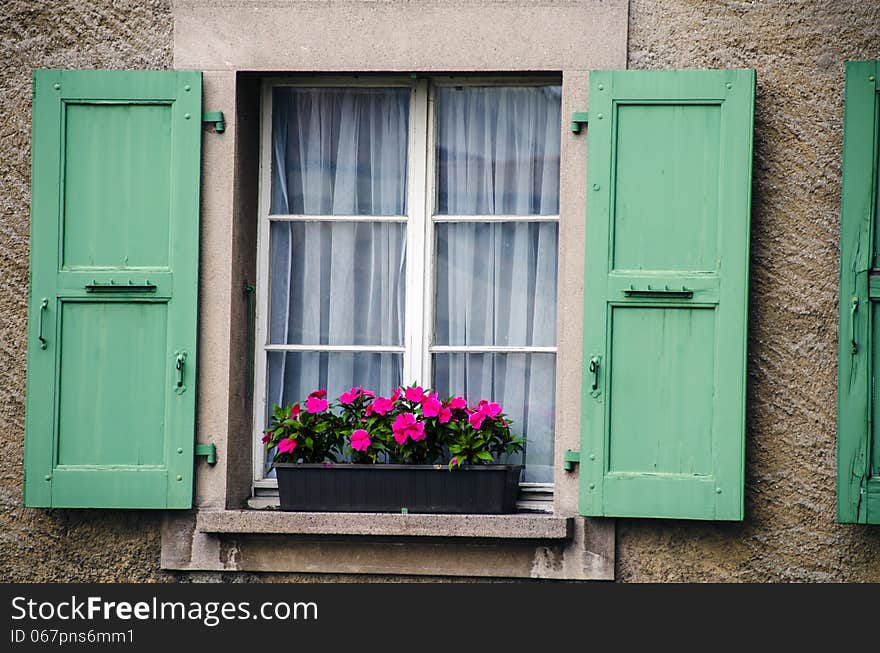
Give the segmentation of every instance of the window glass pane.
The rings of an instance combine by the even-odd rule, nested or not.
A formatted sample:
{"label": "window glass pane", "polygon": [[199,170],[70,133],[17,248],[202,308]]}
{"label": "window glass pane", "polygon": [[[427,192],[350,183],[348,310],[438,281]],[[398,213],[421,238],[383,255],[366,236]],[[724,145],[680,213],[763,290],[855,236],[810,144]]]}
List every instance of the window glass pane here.
{"label": "window glass pane", "polygon": [[558,227],[555,222],[532,223],[436,223],[436,258],[435,345],[497,346],[554,346],[556,342],[556,306]]}
{"label": "window glass pane", "polygon": [[403,345],[405,286],[406,225],[402,223],[294,222],[272,222],[270,229],[270,302],[269,331],[271,344]]}
{"label": "window glass pane", "polygon": [[[511,427],[515,435],[527,437],[524,455],[526,465],[523,480],[527,482],[552,482],[554,417],[555,405],[555,354],[475,354],[456,353],[434,355],[434,386],[441,395],[463,394],[472,406],[482,399],[492,400],[501,404],[505,413],[512,421]],[[523,456],[518,454],[510,462],[522,462]]]}
{"label": "window glass pane", "polygon": [[561,87],[464,87],[438,87],[437,213],[466,215],[559,214],[559,164],[561,129]]}
{"label": "window glass pane", "polygon": [[272,175],[271,208],[272,214],[401,215],[406,214],[408,120],[410,89],[389,88],[274,88],[273,93]]}

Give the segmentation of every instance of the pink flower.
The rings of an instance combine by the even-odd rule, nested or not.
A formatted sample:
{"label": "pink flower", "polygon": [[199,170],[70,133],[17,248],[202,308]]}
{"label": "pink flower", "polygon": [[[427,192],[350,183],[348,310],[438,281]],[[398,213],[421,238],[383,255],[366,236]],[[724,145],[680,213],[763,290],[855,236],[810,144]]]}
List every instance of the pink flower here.
{"label": "pink flower", "polygon": [[362,389],[356,387],[352,387],[349,392],[344,393],[339,397],[339,401],[343,404],[348,405],[352,403],[360,396]]}
{"label": "pink flower", "polygon": [[423,414],[426,417],[433,417],[438,416],[442,407],[442,404],[438,397],[437,393],[433,393],[424,397],[421,402]]}
{"label": "pink flower", "polygon": [[350,441],[352,449],[363,452],[367,450],[371,444],[371,440],[367,431],[363,429],[357,429],[351,433]]}
{"label": "pink flower", "polygon": [[485,414],[478,410],[470,414],[468,420],[471,425],[474,429],[478,430],[480,429],[485,418]]}
{"label": "pink flower", "polygon": [[376,398],[368,408],[369,414],[376,413],[383,416],[392,409],[394,404],[393,400],[381,396]]}
{"label": "pink flower", "polygon": [[399,445],[403,445],[408,437],[408,431],[393,431],[393,437]]}
{"label": "pink flower", "polygon": [[484,400],[480,402],[479,411],[483,413],[486,417],[494,419],[502,410],[500,404],[493,402],[488,402]]}
{"label": "pink flower", "polygon": [[357,388],[361,393],[363,396],[373,398],[377,395],[374,393],[361,387]]}
{"label": "pink flower", "polygon": [[309,396],[306,402],[306,408],[308,412],[313,414],[322,412],[328,409],[329,405],[327,400],[319,398],[315,396]]}
{"label": "pink flower", "polygon": [[425,440],[424,423],[418,421],[415,414],[411,413],[404,413],[397,416],[392,427],[394,440],[399,444],[403,445],[408,437],[415,441]]}
{"label": "pink flower", "polygon": [[457,396],[449,400],[448,405],[452,410],[459,409],[463,409],[467,408],[467,403],[465,399],[461,396]]}
{"label": "pink flower", "polygon": [[448,423],[452,417],[452,412],[449,408],[444,406],[440,409],[438,421],[442,424]]}
{"label": "pink flower", "polygon": [[319,389],[309,394],[309,397],[315,397],[319,399],[322,399],[326,397],[327,393],[325,389]]}
{"label": "pink flower", "polygon": [[298,419],[301,411],[301,408],[299,403],[297,403],[292,406],[290,416],[293,419]]}
{"label": "pink flower", "polygon": [[261,443],[266,443],[270,441],[272,436],[272,431],[267,431],[261,439]]}
{"label": "pink flower", "polygon": [[289,438],[284,438],[278,445],[278,453],[292,453],[297,447],[297,443],[295,439]]}
{"label": "pink flower", "polygon": [[422,387],[418,386],[414,387],[406,388],[405,393],[405,397],[408,401],[417,402],[421,402],[424,397],[424,392]]}
{"label": "pink flower", "polygon": [[425,425],[421,422],[417,422],[414,427],[409,430],[409,434],[411,439],[416,442],[424,440],[426,438],[425,429]]}
{"label": "pink flower", "polygon": [[396,387],[390,399],[392,403],[397,401],[400,397],[401,393],[401,391],[400,387]]}

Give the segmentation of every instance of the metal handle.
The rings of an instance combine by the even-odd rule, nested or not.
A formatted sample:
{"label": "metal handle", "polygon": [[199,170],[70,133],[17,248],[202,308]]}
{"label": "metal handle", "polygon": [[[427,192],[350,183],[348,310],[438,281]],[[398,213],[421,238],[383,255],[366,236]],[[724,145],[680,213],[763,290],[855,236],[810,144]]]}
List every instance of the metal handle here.
{"label": "metal handle", "polygon": [[42,298],[39,311],[38,335],[38,339],[40,343],[40,348],[43,350],[47,349],[47,342],[43,335],[43,318],[44,312],[47,308],[49,303],[47,298]]}
{"label": "metal handle", "polygon": [[130,280],[125,284],[117,284],[112,280],[106,284],[100,283],[94,280],[89,284],[85,284],[85,291],[90,292],[155,292],[157,287],[147,279],[144,283],[140,283],[136,284]]}
{"label": "metal handle", "polygon": [[850,323],[851,329],[851,351],[853,354],[857,353],[856,330],[855,321],[857,309],[858,309],[859,301],[857,297],[852,297],[851,302],[851,319]]}
{"label": "metal handle", "polygon": [[184,386],[184,373],[186,358],[186,352],[177,352],[176,361],[175,365],[177,372],[176,391],[181,392]]}
{"label": "metal handle", "polygon": [[637,289],[633,287],[623,290],[624,295],[631,297],[648,297],[678,299],[689,299],[693,297],[693,291],[682,286],[680,289],[671,289],[667,286],[660,288],[652,288],[649,284],[646,289]]}
{"label": "metal handle", "polygon": [[592,384],[591,389],[595,391],[598,387],[599,378],[600,358],[599,356],[595,356],[590,359],[589,365],[589,371],[592,375]]}

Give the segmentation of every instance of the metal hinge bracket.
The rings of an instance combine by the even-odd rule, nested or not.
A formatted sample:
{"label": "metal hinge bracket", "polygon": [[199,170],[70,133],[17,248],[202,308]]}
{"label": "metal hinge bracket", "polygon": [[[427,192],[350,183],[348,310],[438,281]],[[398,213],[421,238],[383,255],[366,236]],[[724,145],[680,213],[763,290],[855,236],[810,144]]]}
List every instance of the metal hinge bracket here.
{"label": "metal hinge bracket", "polygon": [[216,446],[212,443],[207,444],[195,444],[195,451],[194,455],[197,457],[205,455],[207,464],[212,465],[216,464]]}
{"label": "metal hinge bracket", "polygon": [[213,123],[214,128],[217,133],[223,133],[225,130],[225,120],[223,112],[217,111],[212,112],[203,112],[202,123]]}
{"label": "metal hinge bracket", "polygon": [[574,451],[569,449],[565,451],[563,462],[563,469],[566,471],[572,471],[574,464],[580,464],[580,455],[579,451]]}
{"label": "metal hinge bracket", "polygon": [[573,112],[572,117],[571,127],[571,131],[576,134],[580,133],[583,126],[587,125],[588,121],[588,112]]}

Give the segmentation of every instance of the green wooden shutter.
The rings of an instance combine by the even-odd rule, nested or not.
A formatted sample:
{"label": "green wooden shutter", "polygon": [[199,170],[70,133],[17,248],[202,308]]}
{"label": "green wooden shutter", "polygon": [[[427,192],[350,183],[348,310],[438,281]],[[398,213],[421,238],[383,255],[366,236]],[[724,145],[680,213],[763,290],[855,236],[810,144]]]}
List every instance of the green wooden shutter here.
{"label": "green wooden shutter", "polygon": [[755,77],[753,70],[693,71],[595,71],[590,78],[586,252],[580,508],[584,515],[741,520],[743,515],[747,294],[753,116]]}
{"label": "green wooden shutter", "polygon": [[878,81],[880,61],[847,62],[844,127],[840,253],[840,270],[838,400],[838,511],[838,521],[854,523],[880,523],[880,430],[876,421],[877,394],[874,388],[874,374],[880,353],[880,322],[877,318],[880,305],[880,264],[877,259],[879,233],[876,222],[878,183]]}
{"label": "green wooden shutter", "polygon": [[34,73],[29,323],[24,492],[26,506],[149,508],[190,508],[192,503],[197,303],[199,181],[201,130],[201,73],[172,71],[40,71]]}

